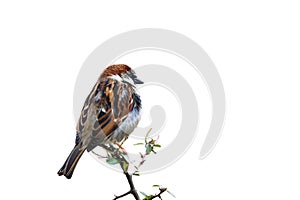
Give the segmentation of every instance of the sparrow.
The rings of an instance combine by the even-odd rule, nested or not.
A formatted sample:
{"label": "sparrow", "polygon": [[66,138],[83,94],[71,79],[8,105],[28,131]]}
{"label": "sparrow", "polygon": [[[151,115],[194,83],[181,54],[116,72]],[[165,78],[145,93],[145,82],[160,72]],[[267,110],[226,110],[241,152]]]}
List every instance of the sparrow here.
{"label": "sparrow", "polygon": [[79,160],[86,149],[88,152],[92,150],[97,146],[110,143],[119,144],[124,142],[137,126],[140,119],[141,109],[142,105],[141,100],[136,88],[136,84],[143,84],[143,82],[138,79],[136,73],[128,66],[124,64],[118,64],[107,67],[101,74],[92,90],[86,99],[82,109],[81,114],[76,127],[76,138],[74,147],[67,159],[61,168],[58,172],[59,176],[63,175],[67,178],[70,179]]}

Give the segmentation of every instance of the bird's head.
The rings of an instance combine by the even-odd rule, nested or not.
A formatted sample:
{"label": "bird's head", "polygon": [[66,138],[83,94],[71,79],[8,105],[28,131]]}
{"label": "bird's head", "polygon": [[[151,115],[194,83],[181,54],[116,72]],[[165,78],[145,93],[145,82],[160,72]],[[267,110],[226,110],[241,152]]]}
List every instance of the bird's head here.
{"label": "bird's head", "polygon": [[122,82],[131,84],[132,85],[139,84],[143,84],[143,80],[142,82],[139,78],[138,80],[136,73],[128,66],[124,64],[117,64],[109,66],[105,69],[101,76],[101,78],[106,78],[110,77]]}

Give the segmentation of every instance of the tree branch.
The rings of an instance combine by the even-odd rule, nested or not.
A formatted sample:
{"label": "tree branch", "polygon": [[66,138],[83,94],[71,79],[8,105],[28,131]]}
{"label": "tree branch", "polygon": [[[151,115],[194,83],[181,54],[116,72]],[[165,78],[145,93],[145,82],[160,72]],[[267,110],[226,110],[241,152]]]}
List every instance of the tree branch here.
{"label": "tree branch", "polygon": [[[94,152],[93,153],[97,156],[101,158],[106,158],[106,162],[113,165],[115,164],[119,164],[124,173],[126,177],[130,187],[129,191],[123,194],[118,196],[116,194],[113,200],[116,200],[124,197],[130,194],[134,196],[135,200],[141,200],[135,187],[132,178],[133,175],[139,175],[139,168],[144,164],[146,160],[146,155],[147,157],[150,153],[154,153],[156,154],[155,148],[157,148],[161,147],[161,145],[157,143],[158,138],[156,139],[151,138],[149,139],[148,137],[151,130],[150,128],[145,138],[145,143],[138,143],[134,145],[141,145],[139,144],[145,145],[145,152],[144,154],[140,153],[141,159],[140,163],[136,166],[137,165],[134,165],[135,171],[131,174],[128,173],[128,169],[129,165],[131,162],[128,157],[127,153],[123,147],[117,143],[113,144],[112,143],[99,145],[102,147],[107,151],[107,156],[103,156],[99,155]],[[143,200],[151,200],[157,198],[162,199],[161,195],[166,191],[170,193],[171,194],[167,189],[157,185],[153,185],[156,187],[159,187],[159,193],[157,194],[152,195],[148,195],[142,192],[140,193],[144,195],[144,196]]]}
{"label": "tree branch", "polygon": [[127,192],[119,196],[114,196],[116,197],[112,200],[115,200],[121,198],[130,194],[132,194],[136,200],[140,200],[140,198],[137,192],[133,183],[132,177],[133,176],[128,173],[129,172],[124,172],[125,175],[130,186],[130,191]]}

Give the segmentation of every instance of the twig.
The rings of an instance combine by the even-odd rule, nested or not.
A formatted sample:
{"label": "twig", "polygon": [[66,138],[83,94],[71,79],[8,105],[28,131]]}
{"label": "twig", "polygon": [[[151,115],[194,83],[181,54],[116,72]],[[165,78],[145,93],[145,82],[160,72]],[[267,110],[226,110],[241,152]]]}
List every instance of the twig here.
{"label": "twig", "polygon": [[157,194],[150,197],[149,200],[151,200],[157,198],[161,199],[162,200],[161,194],[162,194],[167,191],[167,188],[159,188],[160,192]]}
{"label": "twig", "polygon": [[98,154],[92,150],[91,152],[99,158],[108,158],[108,156],[103,156],[99,154]]}
{"label": "twig", "polygon": [[132,177],[133,176],[128,173],[128,172],[124,172],[125,175],[130,186],[130,191],[127,192],[119,196],[116,196],[115,194],[115,198],[112,200],[115,200],[121,198],[130,194],[132,194],[136,200],[140,200],[140,198],[137,192],[133,183]]}
{"label": "twig", "polygon": [[121,195],[117,196],[115,194],[115,198],[112,200],[115,200],[126,196],[132,193],[130,192],[132,191],[129,191]]}

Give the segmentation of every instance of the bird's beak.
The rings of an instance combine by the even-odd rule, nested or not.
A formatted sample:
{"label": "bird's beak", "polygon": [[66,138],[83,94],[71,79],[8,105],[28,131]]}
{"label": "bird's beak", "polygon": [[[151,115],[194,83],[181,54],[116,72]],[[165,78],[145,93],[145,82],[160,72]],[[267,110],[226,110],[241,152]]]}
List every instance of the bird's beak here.
{"label": "bird's beak", "polygon": [[143,84],[144,82],[137,78],[134,78],[134,83],[137,84]]}

